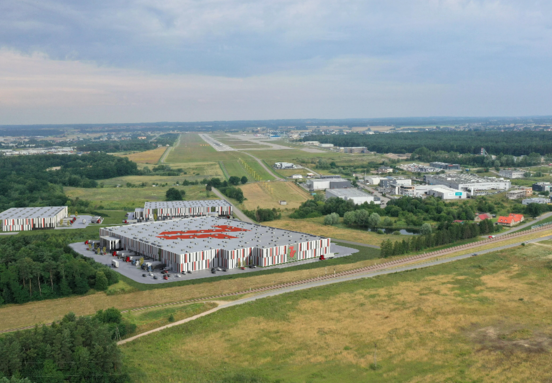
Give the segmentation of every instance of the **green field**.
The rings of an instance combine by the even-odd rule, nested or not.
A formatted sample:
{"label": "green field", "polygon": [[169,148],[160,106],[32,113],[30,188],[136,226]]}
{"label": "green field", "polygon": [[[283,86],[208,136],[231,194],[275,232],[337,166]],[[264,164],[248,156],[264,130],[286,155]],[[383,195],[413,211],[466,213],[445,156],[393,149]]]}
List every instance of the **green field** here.
{"label": "green field", "polygon": [[[164,201],[166,192],[170,187],[174,187],[172,183],[164,187],[135,187],[129,188],[125,186],[117,188],[113,187],[97,188],[81,188],[65,187],[64,192],[70,198],[74,199],[78,197],[80,199],[90,201],[92,206],[96,209],[115,210],[122,210],[133,209],[137,207],[143,207],[144,203],[150,201]],[[205,187],[202,185],[193,185],[189,186],[176,186],[180,190],[184,190],[186,193],[185,200],[209,199],[217,199],[217,197],[211,193],[209,198],[206,195]],[[148,177],[139,177],[141,179]]]}
{"label": "green field", "polygon": [[[552,368],[549,362],[552,339],[552,302],[548,296],[552,287],[550,245],[542,246],[532,245],[494,253],[421,270],[386,275],[291,293],[225,309],[190,323],[153,334],[123,346],[127,364],[137,382],[155,382],[178,381],[180,375],[193,382],[366,382],[543,382],[552,379]],[[377,368],[373,363],[377,344]]]}

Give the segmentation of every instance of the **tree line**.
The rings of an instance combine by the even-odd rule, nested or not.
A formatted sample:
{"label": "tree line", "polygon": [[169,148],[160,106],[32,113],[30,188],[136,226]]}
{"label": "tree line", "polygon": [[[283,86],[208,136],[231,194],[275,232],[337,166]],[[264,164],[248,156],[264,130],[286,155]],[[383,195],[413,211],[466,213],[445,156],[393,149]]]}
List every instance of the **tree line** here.
{"label": "tree line", "polygon": [[389,239],[382,242],[381,247],[381,252],[380,256],[384,258],[391,256],[407,254],[407,253],[420,251],[434,247],[441,246],[454,243],[458,241],[474,238],[480,235],[491,234],[500,231],[502,227],[494,224],[489,220],[484,220],[479,223],[455,223],[447,226],[433,233],[427,232],[421,235],[414,235],[409,238],[393,242]]}
{"label": "tree line", "polygon": [[[494,158],[490,156],[485,156],[478,154],[473,154],[467,153],[461,154],[458,152],[448,152],[440,150],[435,152],[430,150],[425,147],[420,147],[413,152],[411,156],[411,160],[426,162],[442,162],[481,167],[515,167],[513,166],[521,167],[532,166],[541,164],[541,160],[542,156],[538,153],[533,152],[521,158],[516,158],[512,155],[504,154],[499,154]],[[547,158],[551,156],[552,154],[548,154]]]}
{"label": "tree line", "polygon": [[0,304],[20,303],[68,296],[74,294],[85,294],[92,288],[101,291],[107,290],[108,286],[118,282],[119,278],[117,273],[105,266],[79,254],[66,245],[71,239],[71,234],[57,235],[44,234],[40,235],[16,236],[1,239],[0,244]]}
{"label": "tree line", "polygon": [[78,141],[77,150],[83,152],[97,152],[112,153],[130,151],[145,151],[154,149],[161,145],[161,146],[172,145],[178,137],[178,134],[170,133],[158,136],[153,141],[149,141],[153,138],[149,136],[145,139],[138,139],[138,134],[134,135],[130,140],[110,140],[102,141],[89,139]]}
{"label": "tree line", "polygon": [[50,383],[55,382],[82,382],[121,383],[130,381],[130,377],[126,371],[123,362],[123,356],[116,343],[117,339],[135,331],[136,326],[122,319],[121,313],[116,309],[112,308],[104,311],[100,310],[93,317],[77,317],[72,313],[67,314],[62,320],[49,326],[35,327],[35,329],[8,334],[0,339],[0,381],[4,378],[12,378],[18,382]]}
{"label": "tree line", "polygon": [[482,146],[490,153],[518,156],[527,155],[534,152],[543,155],[552,154],[552,132],[542,131],[508,131],[504,132],[496,131],[431,131],[429,132],[403,133],[366,135],[360,134],[332,135],[314,135],[306,136],[302,141],[318,141],[322,143],[330,143],[342,147],[365,146],[370,150],[380,153],[412,153],[418,148],[423,147],[435,152],[439,151],[454,152],[462,154],[479,154]]}
{"label": "tree line", "polygon": [[95,153],[81,156],[69,155],[46,155],[11,157],[0,157],[0,211],[13,207],[44,206],[56,206],[65,205],[68,199],[63,192],[63,186],[86,187],[98,187],[96,180],[131,175],[139,174],[136,163],[130,161],[125,158]]}

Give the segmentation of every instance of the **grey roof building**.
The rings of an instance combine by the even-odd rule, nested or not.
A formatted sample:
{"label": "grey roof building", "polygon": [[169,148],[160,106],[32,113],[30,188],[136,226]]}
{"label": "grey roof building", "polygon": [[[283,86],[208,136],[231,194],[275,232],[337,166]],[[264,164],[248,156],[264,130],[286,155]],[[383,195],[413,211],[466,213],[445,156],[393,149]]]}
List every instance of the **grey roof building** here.
{"label": "grey roof building", "polygon": [[68,206],[58,206],[56,207],[39,207],[17,208],[12,208],[0,213],[0,219],[2,223],[2,231],[26,231],[35,229],[54,228],[56,227],[57,223],[68,215]]}

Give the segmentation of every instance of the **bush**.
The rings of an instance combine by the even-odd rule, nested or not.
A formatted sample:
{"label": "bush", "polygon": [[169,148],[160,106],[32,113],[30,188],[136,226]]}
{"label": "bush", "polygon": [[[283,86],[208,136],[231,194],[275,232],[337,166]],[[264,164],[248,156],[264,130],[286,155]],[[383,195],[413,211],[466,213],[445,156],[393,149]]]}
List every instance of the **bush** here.
{"label": "bush", "polygon": [[339,215],[336,213],[332,213],[330,214],[325,216],[324,219],[324,225],[334,225],[338,223],[339,223]]}
{"label": "bush", "polygon": [[185,195],[185,191],[183,190],[181,191],[175,188],[171,188],[167,190],[166,195],[166,200],[169,201],[178,201],[183,200],[183,196]]}
{"label": "bush", "polygon": [[98,291],[103,291],[107,290],[108,286],[108,280],[103,271],[98,271],[96,272],[95,283],[95,289]]}
{"label": "bush", "polygon": [[173,322],[175,321],[174,315],[172,314],[170,314],[168,318],[168,321],[172,323]]}

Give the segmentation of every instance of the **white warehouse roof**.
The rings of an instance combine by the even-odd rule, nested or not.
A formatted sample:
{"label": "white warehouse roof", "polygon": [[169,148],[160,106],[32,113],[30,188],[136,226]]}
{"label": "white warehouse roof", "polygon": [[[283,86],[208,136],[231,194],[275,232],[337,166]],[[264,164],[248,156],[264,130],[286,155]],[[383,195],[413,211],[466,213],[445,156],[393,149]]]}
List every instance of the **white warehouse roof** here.
{"label": "white warehouse roof", "polygon": [[59,206],[55,207],[38,207],[16,208],[11,208],[1,213],[0,214],[0,220],[9,219],[20,219],[43,218],[54,217],[61,212],[68,208],[65,206]]}

